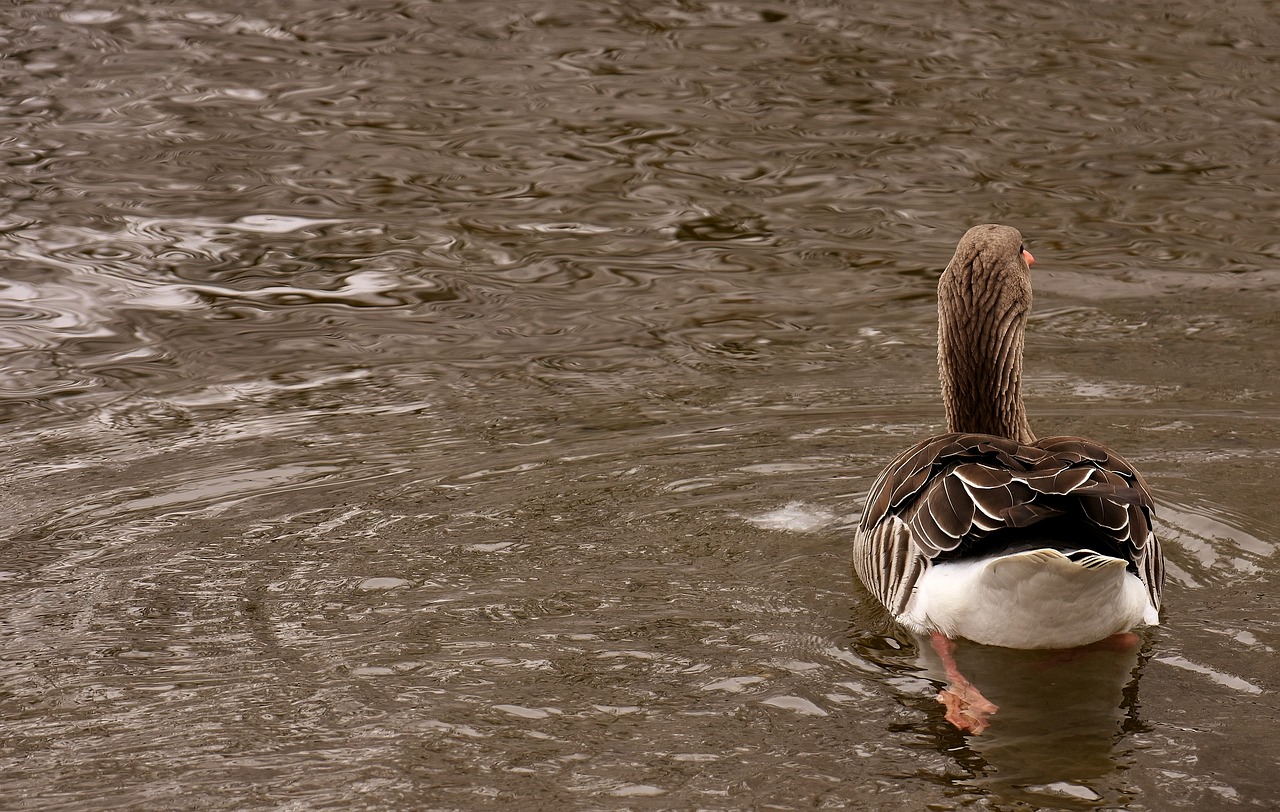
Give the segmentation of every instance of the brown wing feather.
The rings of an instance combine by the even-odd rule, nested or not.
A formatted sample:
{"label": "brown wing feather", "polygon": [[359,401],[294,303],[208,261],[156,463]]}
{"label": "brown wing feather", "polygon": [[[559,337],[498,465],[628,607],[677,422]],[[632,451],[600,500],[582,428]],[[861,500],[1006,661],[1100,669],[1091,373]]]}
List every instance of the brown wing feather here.
{"label": "brown wing feather", "polygon": [[896,616],[904,612],[916,583],[928,564],[928,560],[919,554],[912,543],[907,525],[891,517],[864,532],[860,529],[858,533],[860,552],[854,559],[854,569],[869,591]]}
{"label": "brown wing feather", "polygon": [[921,573],[941,557],[983,554],[983,540],[1001,530],[1031,527],[1051,517],[1068,516],[1089,524],[1099,537],[1108,540],[1108,552],[1126,559],[1147,588],[1158,609],[1164,577],[1161,545],[1150,530],[1154,504],[1144,480],[1123,458],[1103,445],[1078,437],[1050,437],[1028,446],[999,436],[962,434],[943,434],[918,443],[891,462],[873,485],[855,539],[854,569],[871,592],[896,614],[902,612]]}

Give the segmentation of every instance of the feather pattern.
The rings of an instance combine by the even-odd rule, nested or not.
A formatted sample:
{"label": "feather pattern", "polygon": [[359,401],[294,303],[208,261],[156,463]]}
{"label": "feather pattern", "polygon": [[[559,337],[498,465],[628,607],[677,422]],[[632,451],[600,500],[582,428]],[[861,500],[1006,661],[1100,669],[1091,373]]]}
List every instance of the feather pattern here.
{"label": "feather pattern", "polygon": [[1162,547],[1150,528],[1155,504],[1141,475],[1118,454],[1095,442],[1073,437],[1053,437],[1026,444],[990,435],[951,433],[921,441],[892,461],[873,484],[857,533],[855,570],[874,596],[897,614],[926,568],[943,561],[1003,552],[1019,542],[1003,530],[1026,530],[1052,517],[1067,520],[1079,533],[1070,544],[1100,548],[1096,552],[1124,560],[1128,569],[1141,580],[1154,607],[1159,608],[1163,580]]}
{"label": "feather pattern", "polygon": [[902,622],[921,632],[934,631],[996,644],[1030,648],[1081,645],[1141,623],[1157,623],[1165,571],[1161,545],[1151,529],[1155,503],[1142,476],[1114,450],[1082,437],[1034,438],[1021,396],[1023,336],[1031,305],[1030,258],[1016,229],[991,224],[970,228],[938,283],[939,368],[949,433],[921,441],[896,457],[872,485],[855,539],[853,568],[868,590]]}

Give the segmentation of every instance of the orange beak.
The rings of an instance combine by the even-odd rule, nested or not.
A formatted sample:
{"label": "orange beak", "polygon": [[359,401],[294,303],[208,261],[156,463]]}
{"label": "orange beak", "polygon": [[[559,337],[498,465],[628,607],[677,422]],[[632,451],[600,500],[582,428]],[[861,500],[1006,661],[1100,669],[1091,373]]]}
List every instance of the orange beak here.
{"label": "orange beak", "polygon": [[1027,263],[1029,267],[1035,264],[1035,259],[1033,255],[1027,250],[1023,249],[1021,252],[1022,257],[1024,258]]}

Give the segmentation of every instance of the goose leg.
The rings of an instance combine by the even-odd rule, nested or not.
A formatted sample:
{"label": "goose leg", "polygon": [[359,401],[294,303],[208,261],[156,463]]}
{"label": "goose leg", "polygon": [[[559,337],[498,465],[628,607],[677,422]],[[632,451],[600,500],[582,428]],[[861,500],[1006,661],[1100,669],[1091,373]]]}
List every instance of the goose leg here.
{"label": "goose leg", "polygon": [[946,720],[958,729],[978,735],[982,733],[989,725],[988,717],[997,712],[998,707],[985,698],[972,683],[960,673],[954,658],[955,642],[939,632],[932,632],[931,645],[943,663],[949,684],[937,695],[937,700],[946,706]]}
{"label": "goose leg", "polygon": [[1141,639],[1137,634],[1130,632],[1122,632],[1096,642],[1075,648],[1053,652],[1049,654],[1041,667],[1051,667],[1074,662],[1096,652],[1108,652],[1125,653],[1130,652],[1141,645]]}

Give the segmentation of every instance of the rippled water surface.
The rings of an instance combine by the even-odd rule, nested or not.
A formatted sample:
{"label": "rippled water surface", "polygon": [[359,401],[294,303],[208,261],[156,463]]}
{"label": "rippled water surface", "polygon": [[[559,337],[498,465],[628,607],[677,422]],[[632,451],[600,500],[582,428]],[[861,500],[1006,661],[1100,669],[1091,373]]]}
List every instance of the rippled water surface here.
{"label": "rippled water surface", "polygon": [[[1131,809],[1273,808],[1280,795],[1276,538],[1280,273],[1280,22],[1269,2],[586,2],[65,1],[11,3],[1,10],[0,143],[6,166],[0,203],[0,439],[6,531],[0,544],[0,794],[11,809]],[[933,356],[935,280],[967,226],[994,220],[1020,227],[1036,257],[1037,310],[1028,336],[1029,405],[1039,434],[1086,433],[1116,446],[1144,471],[1158,497],[1171,574],[1164,621],[1135,652],[1027,653],[961,646],[960,663],[1002,709],[983,736],[963,736],[942,720],[939,666],[850,580],[849,533],[871,479],[895,452],[942,427]]]}

